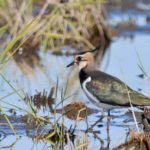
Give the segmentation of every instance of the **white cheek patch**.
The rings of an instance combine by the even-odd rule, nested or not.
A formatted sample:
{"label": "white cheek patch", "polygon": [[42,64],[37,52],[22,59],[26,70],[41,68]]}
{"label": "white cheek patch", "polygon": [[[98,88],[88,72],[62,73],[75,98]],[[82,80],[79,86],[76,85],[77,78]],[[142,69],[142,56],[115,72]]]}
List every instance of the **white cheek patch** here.
{"label": "white cheek patch", "polygon": [[81,61],[79,64],[79,70],[80,70],[86,67],[87,66],[87,62],[85,61]]}

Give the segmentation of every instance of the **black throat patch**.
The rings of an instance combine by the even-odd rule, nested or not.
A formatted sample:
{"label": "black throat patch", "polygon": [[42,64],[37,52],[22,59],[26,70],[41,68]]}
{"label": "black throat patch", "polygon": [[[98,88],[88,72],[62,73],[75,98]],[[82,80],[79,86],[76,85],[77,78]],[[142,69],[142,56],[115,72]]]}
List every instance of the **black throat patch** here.
{"label": "black throat patch", "polygon": [[82,87],[82,83],[90,76],[83,70],[85,69],[81,69],[79,73],[79,77],[81,85]]}

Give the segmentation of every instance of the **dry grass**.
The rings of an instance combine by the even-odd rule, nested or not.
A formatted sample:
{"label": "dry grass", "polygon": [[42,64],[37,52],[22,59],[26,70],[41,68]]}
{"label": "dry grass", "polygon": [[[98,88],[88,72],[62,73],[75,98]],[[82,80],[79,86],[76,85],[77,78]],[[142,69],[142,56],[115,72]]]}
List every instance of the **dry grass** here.
{"label": "dry grass", "polygon": [[141,142],[145,142],[149,144],[150,144],[150,133],[143,133],[145,132],[140,133],[136,132],[132,130],[131,129],[130,134],[131,138],[137,141],[143,143]]}
{"label": "dry grass", "polygon": [[[104,0],[95,0],[97,1],[89,0],[69,0],[65,3],[61,3],[57,1],[49,0],[44,3],[40,2],[41,3],[33,3],[32,0],[16,0],[14,1],[10,0],[6,0],[4,5],[0,5],[0,25],[1,33],[0,38],[3,39],[7,31],[7,38],[2,45],[4,49],[8,46],[10,41],[15,38],[23,31],[24,31],[13,43],[7,52],[12,50],[15,45],[15,52],[30,38],[31,44],[38,43],[36,42],[42,43],[45,47],[45,49],[50,48],[54,50],[60,50],[61,47],[65,45],[69,45],[72,47],[78,48],[83,47],[94,48],[96,44],[98,44],[101,42],[105,44],[107,40],[111,38],[109,34],[109,29],[105,21],[104,12],[101,4],[104,3]],[[38,5],[39,9],[36,8]]]}

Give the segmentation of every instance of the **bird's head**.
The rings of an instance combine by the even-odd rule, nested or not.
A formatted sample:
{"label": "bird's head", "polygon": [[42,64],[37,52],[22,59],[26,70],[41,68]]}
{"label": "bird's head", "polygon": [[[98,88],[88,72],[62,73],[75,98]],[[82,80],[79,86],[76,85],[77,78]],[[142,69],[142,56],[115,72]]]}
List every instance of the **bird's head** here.
{"label": "bird's head", "polygon": [[94,59],[92,53],[88,52],[86,53],[81,55],[77,55],[74,57],[74,61],[72,62],[68,65],[66,66],[69,67],[73,65],[77,65],[79,68],[80,71],[82,69],[88,67],[94,64]]}
{"label": "bird's head", "polygon": [[75,65],[77,65],[79,68],[79,70],[86,68],[91,69],[94,67],[94,59],[93,52],[97,51],[99,49],[97,48],[91,51],[88,51],[80,53],[76,55],[75,56],[73,62],[72,62],[66,66],[69,67]]}

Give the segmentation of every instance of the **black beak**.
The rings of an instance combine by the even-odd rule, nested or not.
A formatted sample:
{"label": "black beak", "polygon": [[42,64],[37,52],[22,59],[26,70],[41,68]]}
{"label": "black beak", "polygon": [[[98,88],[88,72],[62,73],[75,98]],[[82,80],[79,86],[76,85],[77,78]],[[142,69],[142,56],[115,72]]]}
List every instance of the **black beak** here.
{"label": "black beak", "polygon": [[65,67],[68,67],[73,66],[74,65],[74,61],[72,62]]}

